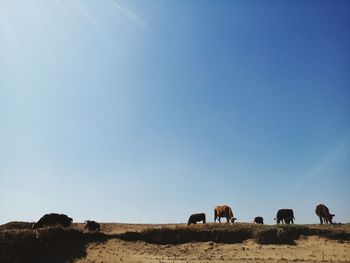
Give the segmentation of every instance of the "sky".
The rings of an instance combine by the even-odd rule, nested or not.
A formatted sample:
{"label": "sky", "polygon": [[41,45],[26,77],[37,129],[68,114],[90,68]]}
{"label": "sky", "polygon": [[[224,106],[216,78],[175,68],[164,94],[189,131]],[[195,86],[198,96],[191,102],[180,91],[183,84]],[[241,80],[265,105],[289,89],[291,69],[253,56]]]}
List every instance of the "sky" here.
{"label": "sky", "polygon": [[319,223],[314,207],[321,202],[329,207],[335,222],[350,223],[350,15],[350,3],[346,1],[193,1],[39,0],[0,0],[0,224],[12,221],[37,221],[44,213],[66,213],[78,223],[88,219],[104,222],[155,223],[185,223],[191,213],[205,212],[210,223],[214,220],[213,210],[216,205],[229,204],[238,222],[252,222],[255,216],[263,216],[266,223],[273,224],[277,209],[293,208],[297,223]]}

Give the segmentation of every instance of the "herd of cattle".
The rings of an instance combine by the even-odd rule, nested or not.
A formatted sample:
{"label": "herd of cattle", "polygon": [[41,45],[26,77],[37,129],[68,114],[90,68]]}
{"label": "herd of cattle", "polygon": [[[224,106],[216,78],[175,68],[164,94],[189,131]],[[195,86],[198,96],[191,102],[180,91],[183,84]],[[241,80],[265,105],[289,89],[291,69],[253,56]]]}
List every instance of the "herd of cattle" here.
{"label": "herd of cattle", "polygon": [[[222,217],[226,218],[227,222],[233,224],[236,219],[233,215],[232,209],[226,205],[223,205],[214,207],[214,223],[218,219],[219,223],[221,223],[221,219]],[[323,224],[323,222],[333,224],[332,220],[335,214],[330,214],[329,210],[324,204],[320,204],[316,206],[315,212],[317,216],[318,216],[320,220],[320,224]],[[295,217],[292,209],[279,209],[275,219],[278,224],[282,223],[289,224],[291,223],[294,224]],[[197,222],[201,222],[206,223],[206,215],[203,213],[199,213],[197,214],[192,214],[188,221],[188,225],[192,224],[196,224]],[[262,216],[255,217],[253,222],[257,224],[264,224]]]}
{"label": "herd of cattle", "polygon": [[[32,227],[33,229],[42,228],[42,227],[59,225],[66,228],[70,227],[73,221],[73,219],[63,214],[52,213],[50,214],[46,214],[40,218],[38,222],[34,223]],[[221,223],[221,218],[226,218],[227,222],[233,224],[236,219],[233,214],[232,210],[228,205],[224,205],[214,207],[214,223],[218,219],[219,223]],[[329,210],[324,204],[318,204],[315,210],[316,215],[320,218],[320,224],[327,223],[333,224],[332,220],[335,214],[330,214]],[[275,219],[278,224],[282,223],[289,224],[291,223],[294,224],[295,217],[292,209],[279,209]],[[190,215],[187,225],[195,224],[201,222],[206,223],[206,217],[205,213],[198,213]],[[86,220],[84,226],[85,230],[90,232],[95,231],[100,231],[101,227],[99,223],[95,222],[96,221]],[[264,224],[263,217],[259,216],[254,218],[254,223],[259,224]]]}

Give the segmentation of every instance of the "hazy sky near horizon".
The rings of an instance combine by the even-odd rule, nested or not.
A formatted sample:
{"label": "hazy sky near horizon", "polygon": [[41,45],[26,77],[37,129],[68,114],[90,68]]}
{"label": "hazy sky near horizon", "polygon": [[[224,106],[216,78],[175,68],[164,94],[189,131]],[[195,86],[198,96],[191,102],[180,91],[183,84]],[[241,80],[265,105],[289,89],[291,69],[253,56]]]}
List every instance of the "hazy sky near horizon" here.
{"label": "hazy sky near horizon", "polygon": [[0,0],[0,224],[13,220],[33,221],[50,212],[66,213],[76,221],[91,219],[101,221],[151,223],[186,222],[192,212],[206,212],[208,221],[213,221],[213,207],[219,204],[229,204],[239,221],[249,222],[259,215],[271,224],[278,208],[293,208],[297,223],[318,223],[314,206],[325,203],[335,215],[335,222],[350,222],[350,13],[350,3],[346,1],[199,1],[34,0]]}

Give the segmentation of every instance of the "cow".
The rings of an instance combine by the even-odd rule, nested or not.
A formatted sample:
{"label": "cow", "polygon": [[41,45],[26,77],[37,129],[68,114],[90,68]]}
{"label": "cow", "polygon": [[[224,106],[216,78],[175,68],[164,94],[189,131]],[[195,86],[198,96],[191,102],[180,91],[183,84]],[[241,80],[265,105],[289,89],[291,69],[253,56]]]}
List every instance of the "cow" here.
{"label": "cow", "polygon": [[295,219],[292,209],[281,209],[279,210],[278,211],[275,220],[277,220],[277,224],[279,224],[281,222],[286,224],[290,224],[290,221],[293,225],[294,223],[293,219]]}
{"label": "cow", "polygon": [[52,226],[59,225],[65,228],[69,228],[71,226],[73,219],[64,214],[50,213],[51,214],[46,214],[40,218],[38,222],[33,224],[32,228],[34,229],[46,227],[44,226]]}
{"label": "cow", "polygon": [[202,221],[204,225],[206,222],[206,217],[205,213],[196,213],[198,214],[193,214],[189,217],[188,224],[188,225],[192,224],[196,224],[198,222]]}
{"label": "cow", "polygon": [[226,217],[227,221],[228,224],[230,222],[232,225],[236,219],[233,215],[232,210],[229,206],[225,205],[220,205],[222,206],[216,206],[214,209],[214,222],[216,222],[217,217],[220,224],[221,222],[221,217]]}
{"label": "cow", "polygon": [[259,224],[264,224],[263,221],[263,217],[257,216],[259,217],[255,217],[254,222],[254,223]]}
{"label": "cow", "polygon": [[85,229],[90,232],[95,231],[100,231],[101,227],[100,224],[94,221],[88,220],[86,220],[84,226]]}
{"label": "cow", "polygon": [[335,215],[334,214],[330,214],[329,211],[328,207],[327,207],[323,204],[319,204],[318,206],[317,204],[315,211],[316,215],[320,218],[320,224],[323,224],[323,219],[325,223],[328,224],[328,223],[333,224],[332,220]]}

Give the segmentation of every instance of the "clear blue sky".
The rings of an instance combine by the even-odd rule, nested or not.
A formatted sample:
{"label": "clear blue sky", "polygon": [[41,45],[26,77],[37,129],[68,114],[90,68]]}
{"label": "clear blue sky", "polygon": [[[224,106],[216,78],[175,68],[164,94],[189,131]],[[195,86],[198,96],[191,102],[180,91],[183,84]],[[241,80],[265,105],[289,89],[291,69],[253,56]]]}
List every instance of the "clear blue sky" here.
{"label": "clear blue sky", "polygon": [[192,212],[206,212],[209,221],[213,221],[213,207],[219,204],[229,204],[239,221],[251,222],[258,214],[271,224],[278,208],[293,208],[297,223],[316,223],[315,205],[325,203],[335,215],[335,222],[350,222],[350,1],[207,1],[149,1],[81,0],[0,0],[0,223],[16,220],[33,221],[50,212],[66,213],[78,221],[89,219],[101,221],[154,223],[185,222]]}

